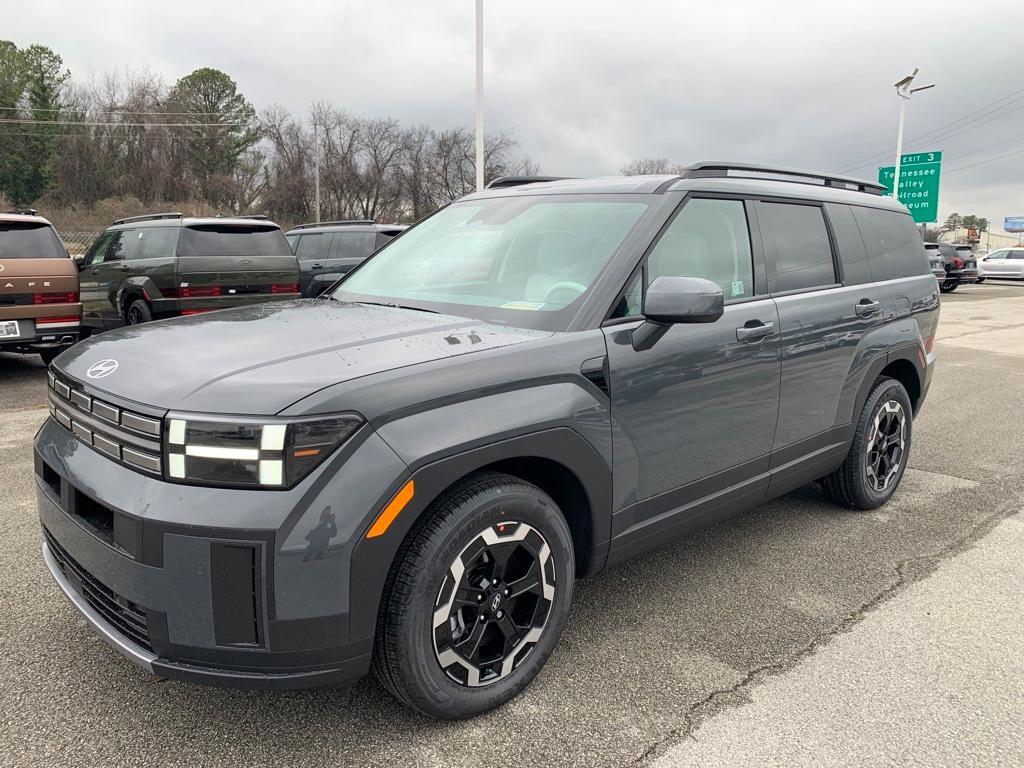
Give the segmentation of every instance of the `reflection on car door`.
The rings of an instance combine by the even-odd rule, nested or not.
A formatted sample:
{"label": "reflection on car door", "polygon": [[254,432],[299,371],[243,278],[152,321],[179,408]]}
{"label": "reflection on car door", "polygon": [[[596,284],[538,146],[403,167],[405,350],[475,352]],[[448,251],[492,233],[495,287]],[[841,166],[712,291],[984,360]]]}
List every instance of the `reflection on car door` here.
{"label": "reflection on car door", "polygon": [[105,286],[101,287],[101,282],[105,273],[103,267],[110,244],[118,233],[111,231],[107,231],[100,235],[90,246],[83,258],[80,270],[80,295],[83,307],[83,322],[93,328],[101,329],[105,327],[103,319],[105,315],[104,306],[108,301]]}
{"label": "reflection on car door", "polygon": [[[768,483],[768,462],[777,419],[779,391],[780,340],[775,302],[755,292],[752,252],[744,203],[740,200],[690,199],[659,238],[647,258],[644,270],[632,279],[648,283],[660,275],[695,276],[713,280],[721,286],[728,302],[723,317],[713,324],[674,324],[652,347],[638,351],[632,346],[632,332],[641,321],[606,325],[613,434],[614,476],[613,558],[625,557],[655,544],[666,534],[675,534],[732,511],[734,505],[755,503],[763,497]],[[617,306],[626,308],[621,315],[639,315],[638,292],[632,284]]]}

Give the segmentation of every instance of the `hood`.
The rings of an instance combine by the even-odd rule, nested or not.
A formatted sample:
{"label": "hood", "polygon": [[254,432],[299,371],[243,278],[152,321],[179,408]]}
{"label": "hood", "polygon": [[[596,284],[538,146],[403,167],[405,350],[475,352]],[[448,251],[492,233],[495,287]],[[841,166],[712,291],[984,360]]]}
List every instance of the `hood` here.
{"label": "hood", "polygon": [[[161,408],[210,413],[270,415],[327,386],[384,371],[548,337],[548,332],[497,326],[471,319],[398,308],[323,300],[306,300],[248,306],[117,329],[80,343],[58,357],[53,367],[90,387],[132,401]],[[99,361],[117,361],[92,370]]]}

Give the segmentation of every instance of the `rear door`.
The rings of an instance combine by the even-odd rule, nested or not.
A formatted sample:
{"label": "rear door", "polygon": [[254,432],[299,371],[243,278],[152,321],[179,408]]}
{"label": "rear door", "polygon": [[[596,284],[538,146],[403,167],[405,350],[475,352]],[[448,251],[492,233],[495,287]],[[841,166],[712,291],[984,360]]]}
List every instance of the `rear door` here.
{"label": "rear door", "polygon": [[301,292],[303,296],[312,296],[310,286],[315,281],[319,281],[324,272],[331,241],[333,235],[329,233],[306,233],[299,236],[295,245],[295,254],[299,264],[300,272]]}
{"label": "rear door", "polygon": [[1005,269],[1008,276],[1016,278],[1024,278],[1024,249],[1011,249],[1008,253],[1005,262]]}
{"label": "rear door", "polygon": [[[861,362],[859,358],[860,341],[870,328],[881,322],[879,292],[865,277],[863,258],[851,250],[851,285],[844,285],[831,230],[822,203],[763,199],[754,206],[764,246],[768,288],[778,308],[782,341],[781,390],[778,423],[773,443],[771,493],[781,493],[805,483],[818,468],[831,464],[835,456],[845,451],[845,438],[837,421],[844,422],[840,406],[848,392],[852,373]],[[857,244],[857,232],[848,212],[837,211],[837,222],[846,240]]]}
{"label": "rear door", "polygon": [[102,330],[120,325],[117,303],[117,292],[128,268],[125,258],[138,246],[132,239],[133,230],[116,230],[106,232],[97,239],[86,253],[81,266],[81,289],[83,308],[83,318],[89,326]]}
{"label": "rear door", "polygon": [[179,294],[182,310],[211,309],[299,296],[299,264],[281,231],[277,226],[247,222],[243,223],[219,222],[183,226],[179,237],[176,267]]}

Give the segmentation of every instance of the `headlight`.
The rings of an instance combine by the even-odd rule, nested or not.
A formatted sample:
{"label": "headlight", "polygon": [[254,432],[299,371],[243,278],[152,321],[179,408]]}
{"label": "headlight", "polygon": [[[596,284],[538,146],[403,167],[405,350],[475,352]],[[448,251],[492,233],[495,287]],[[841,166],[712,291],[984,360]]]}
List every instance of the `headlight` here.
{"label": "headlight", "polygon": [[198,416],[171,413],[166,420],[164,443],[166,477],[170,480],[200,485],[243,486],[282,489],[294,486],[351,436],[363,423],[362,418],[354,414],[291,420]]}

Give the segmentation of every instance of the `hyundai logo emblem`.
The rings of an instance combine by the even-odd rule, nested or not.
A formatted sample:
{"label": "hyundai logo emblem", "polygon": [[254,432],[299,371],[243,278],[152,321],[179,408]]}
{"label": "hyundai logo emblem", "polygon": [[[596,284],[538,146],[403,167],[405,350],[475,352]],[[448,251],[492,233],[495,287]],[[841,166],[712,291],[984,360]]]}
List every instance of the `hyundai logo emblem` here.
{"label": "hyundai logo emblem", "polygon": [[88,377],[93,379],[97,379],[105,377],[117,370],[118,366],[118,362],[113,359],[104,359],[92,365],[86,372]]}

